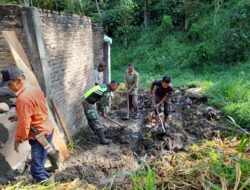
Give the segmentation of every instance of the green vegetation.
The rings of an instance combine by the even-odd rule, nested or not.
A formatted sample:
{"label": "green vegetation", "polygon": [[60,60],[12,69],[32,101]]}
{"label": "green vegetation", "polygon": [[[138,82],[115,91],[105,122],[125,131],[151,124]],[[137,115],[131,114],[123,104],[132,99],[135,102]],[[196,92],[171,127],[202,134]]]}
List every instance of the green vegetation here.
{"label": "green vegetation", "polygon": [[[249,163],[250,155],[247,151],[247,147],[249,146],[249,136],[243,135],[239,141],[234,136],[223,140],[219,137],[215,138],[211,141],[206,140],[196,145],[191,146],[189,152],[181,152],[176,154],[162,153],[161,158],[147,159],[147,155],[140,161],[142,162],[138,170],[128,174],[126,179],[123,184],[116,185],[112,184],[110,187],[104,189],[128,189],[137,190],[176,189],[211,189],[218,190],[235,189],[246,190],[250,188],[250,161]],[[116,177],[120,175],[117,173]]]}
{"label": "green vegetation", "polygon": [[[2,3],[14,3],[26,5],[32,4],[38,7],[70,13],[84,14],[91,17],[95,21],[103,24],[105,33],[113,38],[112,53],[112,77],[123,81],[123,74],[129,61],[134,63],[136,69],[140,74],[141,88],[149,89],[150,83],[156,79],[160,79],[164,74],[172,77],[173,87],[186,88],[190,86],[198,86],[202,88],[203,92],[209,96],[209,103],[235,119],[238,124],[233,125],[250,129],[250,0],[187,0],[183,1],[169,0],[51,0],[38,1],[19,0],[13,1],[3,0]],[[149,189],[214,189],[218,190],[233,189],[250,189],[249,134],[237,138],[231,137],[223,140],[219,138],[192,146],[189,152],[175,154],[169,160],[169,154],[163,155],[149,165],[144,163],[138,170],[130,174],[123,187],[119,187],[115,189],[132,189],[136,190]],[[69,144],[70,149],[74,150],[78,147]]]}
{"label": "green vegetation", "polygon": [[[135,39],[131,39],[128,47],[123,45],[123,41],[118,38],[114,38],[114,44],[112,48],[112,61],[113,77],[123,81],[123,73],[128,62],[133,62],[141,75],[141,87],[149,89],[150,84],[154,79],[159,79],[164,75],[170,75],[173,79],[173,87],[200,86],[209,97],[209,103],[223,111],[227,115],[231,116],[243,127],[250,128],[250,73],[248,72],[250,68],[250,35],[249,31],[250,27],[250,2],[243,0],[234,0],[232,1],[226,1],[215,10],[212,4],[208,3],[204,3],[198,4],[199,8],[194,11],[195,16],[190,15],[189,27],[185,30],[181,24],[174,25],[177,19],[175,13],[171,12],[163,16],[160,24],[138,30],[139,26],[130,34]],[[173,12],[177,11],[180,7],[173,6]]]}
{"label": "green vegetation", "polygon": [[83,183],[78,179],[68,183],[57,183],[49,185],[37,184],[30,184],[26,182],[19,182],[15,184],[11,185],[5,185],[7,186],[1,185],[0,184],[0,189],[3,190],[67,190],[83,190],[81,189],[88,190],[96,190],[95,186],[89,184],[85,184]]}

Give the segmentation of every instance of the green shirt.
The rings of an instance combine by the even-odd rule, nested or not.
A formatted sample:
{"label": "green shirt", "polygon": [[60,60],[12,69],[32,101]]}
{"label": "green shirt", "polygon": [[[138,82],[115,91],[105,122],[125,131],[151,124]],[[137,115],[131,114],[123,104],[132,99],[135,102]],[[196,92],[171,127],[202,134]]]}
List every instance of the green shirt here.
{"label": "green shirt", "polygon": [[138,94],[139,80],[139,76],[138,71],[137,73],[134,69],[132,73],[128,73],[128,71],[125,72],[125,81],[128,87],[129,95],[136,95]]}
{"label": "green shirt", "polygon": [[108,104],[109,99],[111,94],[111,90],[109,85],[101,84],[102,85],[97,85],[88,90],[83,96],[84,100],[86,100],[88,103],[93,105],[97,103],[98,102],[100,102],[100,108],[102,112],[106,112],[106,107]]}

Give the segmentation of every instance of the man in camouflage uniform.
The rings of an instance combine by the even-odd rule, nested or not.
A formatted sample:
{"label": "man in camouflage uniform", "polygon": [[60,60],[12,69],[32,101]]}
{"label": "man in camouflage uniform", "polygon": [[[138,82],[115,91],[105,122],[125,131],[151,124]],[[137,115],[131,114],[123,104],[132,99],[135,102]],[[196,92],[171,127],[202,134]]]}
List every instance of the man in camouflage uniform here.
{"label": "man in camouflage uniform", "polygon": [[99,101],[101,106],[100,105],[102,115],[106,118],[106,108],[109,98],[111,95],[111,93],[117,90],[119,86],[119,82],[115,80],[114,80],[108,85],[105,84],[97,85],[88,90],[83,96],[83,101],[82,103],[84,111],[88,121],[88,123],[93,132],[98,135],[101,144],[111,144],[113,140],[105,138],[103,125],[97,112],[95,105]]}
{"label": "man in camouflage uniform", "polygon": [[139,118],[138,100],[138,92],[139,80],[139,76],[138,72],[136,72],[132,64],[128,64],[127,67],[127,71],[125,73],[125,81],[127,89],[127,92],[129,96],[129,109],[134,111],[134,118],[137,119]]}

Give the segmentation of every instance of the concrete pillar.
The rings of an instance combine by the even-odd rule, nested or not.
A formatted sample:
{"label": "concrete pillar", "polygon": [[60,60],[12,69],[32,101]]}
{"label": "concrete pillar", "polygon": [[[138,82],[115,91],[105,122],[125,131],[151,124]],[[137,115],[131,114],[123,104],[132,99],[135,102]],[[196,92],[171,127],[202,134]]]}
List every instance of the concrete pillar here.
{"label": "concrete pillar", "polygon": [[105,59],[106,67],[106,68],[104,76],[104,82],[108,84],[109,83],[111,82],[111,61],[110,52],[111,46],[110,48],[110,43],[106,42],[104,42]]}
{"label": "concrete pillar", "polygon": [[112,39],[109,37],[105,35],[104,36],[104,57],[106,65],[107,65],[104,76],[104,82],[107,84],[111,82],[111,49]]}
{"label": "concrete pillar", "polygon": [[22,19],[26,36],[27,41],[29,50],[31,57],[31,63],[30,63],[37,78],[40,86],[43,91],[45,94],[48,102],[50,102],[49,97],[50,97],[49,78],[48,69],[47,55],[43,33],[40,21],[40,16],[37,8],[33,7],[22,7],[21,10]]}

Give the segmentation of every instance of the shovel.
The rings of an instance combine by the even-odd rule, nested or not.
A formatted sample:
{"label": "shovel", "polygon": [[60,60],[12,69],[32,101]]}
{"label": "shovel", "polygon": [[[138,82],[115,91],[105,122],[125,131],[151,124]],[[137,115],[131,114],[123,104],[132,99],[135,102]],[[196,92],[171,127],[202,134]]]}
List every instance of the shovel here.
{"label": "shovel", "polygon": [[[159,111],[156,107],[155,109],[157,114],[159,118],[163,132],[162,134],[165,134],[166,132],[166,131],[161,118],[159,112]],[[152,100],[152,105],[154,108],[155,103],[156,104],[154,100]]]}
{"label": "shovel", "polygon": [[100,113],[98,112],[99,115],[106,119],[119,126],[124,128],[125,126],[120,124],[120,123],[117,122],[111,119],[112,118],[105,117]]}
{"label": "shovel", "polygon": [[127,116],[122,118],[122,120],[129,120],[129,94],[127,90]]}
{"label": "shovel", "polygon": [[160,121],[162,129],[164,133],[166,132],[161,118],[159,112],[157,108],[156,111]]}

